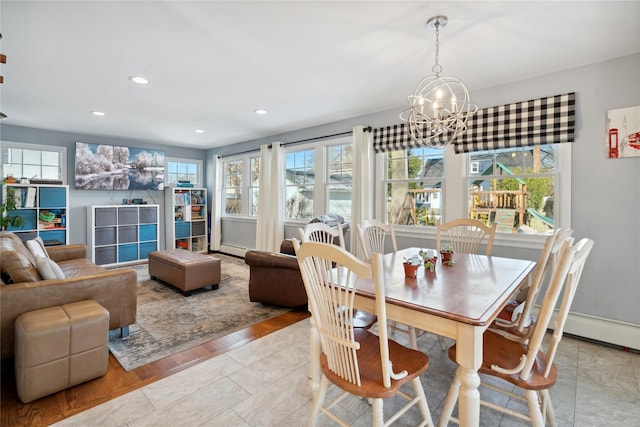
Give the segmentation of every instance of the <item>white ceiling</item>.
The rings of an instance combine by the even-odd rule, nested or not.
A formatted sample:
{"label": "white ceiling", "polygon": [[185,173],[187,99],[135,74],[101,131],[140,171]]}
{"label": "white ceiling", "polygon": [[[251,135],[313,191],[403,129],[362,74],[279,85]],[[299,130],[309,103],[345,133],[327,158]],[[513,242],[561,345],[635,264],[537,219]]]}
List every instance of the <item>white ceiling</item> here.
{"label": "white ceiling", "polygon": [[[157,141],[162,144],[207,148],[268,136],[403,106],[421,78],[431,73],[434,53],[434,33],[425,27],[428,17],[447,14],[450,23],[440,33],[442,75],[453,75],[465,82],[470,91],[584,65],[640,52],[640,1],[602,1],[571,2],[401,1],[227,1],[0,1],[1,33],[0,50],[8,59],[0,69],[3,76],[0,110],[9,116],[2,124]],[[140,87],[127,79],[131,75],[144,75],[151,83]],[[92,109],[105,112],[106,117],[91,116]],[[261,117],[253,112],[258,107],[269,111]]]}

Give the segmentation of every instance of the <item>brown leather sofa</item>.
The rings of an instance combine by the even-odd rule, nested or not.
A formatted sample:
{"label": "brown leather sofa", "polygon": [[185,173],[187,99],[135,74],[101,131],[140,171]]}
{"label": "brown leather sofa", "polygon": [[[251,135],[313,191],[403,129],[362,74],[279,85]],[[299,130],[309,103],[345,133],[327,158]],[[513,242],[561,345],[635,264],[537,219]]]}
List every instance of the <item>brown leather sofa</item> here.
{"label": "brown leather sofa", "polygon": [[3,279],[0,283],[0,350],[2,359],[14,357],[14,322],[20,314],[33,310],[85,300],[94,300],[108,310],[110,315],[109,329],[120,329],[123,336],[128,335],[128,325],[136,323],[137,297],[137,277],[135,271],[130,268],[113,269],[109,270],[95,264],[86,258],[86,245],[80,244],[47,247],[46,251],[50,257],[60,268],[66,277],[62,279],[42,279],[36,267],[35,259],[20,238],[12,233],[4,231],[0,233],[0,269]]}

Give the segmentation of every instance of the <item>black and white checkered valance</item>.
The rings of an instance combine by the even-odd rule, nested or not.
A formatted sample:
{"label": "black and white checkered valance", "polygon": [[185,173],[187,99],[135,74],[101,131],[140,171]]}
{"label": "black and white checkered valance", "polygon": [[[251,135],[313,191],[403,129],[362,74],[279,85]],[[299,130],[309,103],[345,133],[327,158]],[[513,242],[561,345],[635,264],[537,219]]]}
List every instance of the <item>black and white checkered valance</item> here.
{"label": "black and white checkered valance", "polygon": [[[456,153],[548,144],[552,143],[573,142],[575,130],[575,93],[569,93],[534,100],[481,109],[468,119],[466,132],[458,137],[454,143]],[[406,124],[401,124],[380,128],[374,130],[373,141],[375,153],[413,148],[419,146],[408,134]]]}
{"label": "black and white checkered valance", "polygon": [[575,124],[575,93],[568,93],[549,97],[482,109],[479,110],[468,119],[466,132],[457,138],[454,144],[456,153],[479,151],[568,142],[574,142]]}

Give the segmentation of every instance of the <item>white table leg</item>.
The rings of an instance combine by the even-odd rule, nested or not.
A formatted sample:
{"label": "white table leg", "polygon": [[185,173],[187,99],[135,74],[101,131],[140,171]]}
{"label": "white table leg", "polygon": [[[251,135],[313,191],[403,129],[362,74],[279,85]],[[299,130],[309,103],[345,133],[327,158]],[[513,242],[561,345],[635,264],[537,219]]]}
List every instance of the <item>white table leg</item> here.
{"label": "white table leg", "polygon": [[456,373],[461,383],[458,402],[460,426],[467,427],[474,427],[480,425],[480,395],[478,389],[480,383],[480,379],[477,372],[482,362],[482,330],[468,325],[460,325],[458,330],[457,347],[457,362],[459,366]]}

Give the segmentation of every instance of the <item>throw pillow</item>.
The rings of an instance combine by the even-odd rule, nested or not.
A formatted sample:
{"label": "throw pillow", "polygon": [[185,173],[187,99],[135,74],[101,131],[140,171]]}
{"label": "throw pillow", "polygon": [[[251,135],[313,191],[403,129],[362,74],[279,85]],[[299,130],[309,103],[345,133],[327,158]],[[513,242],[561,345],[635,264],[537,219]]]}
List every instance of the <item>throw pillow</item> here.
{"label": "throw pillow", "polygon": [[26,245],[29,250],[36,260],[39,257],[49,258],[49,256],[44,245],[42,238],[38,236],[34,239],[27,241]]}
{"label": "throw pillow", "polygon": [[38,257],[36,260],[36,266],[38,271],[42,278],[46,280],[59,279],[64,279],[65,277],[64,273],[60,267],[54,261],[49,258],[42,257]]}

